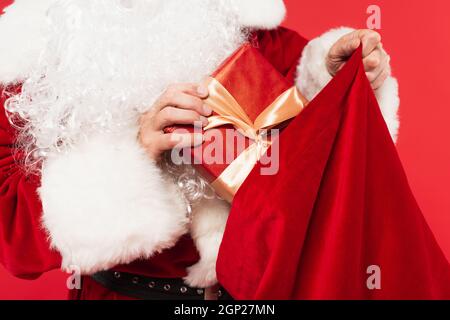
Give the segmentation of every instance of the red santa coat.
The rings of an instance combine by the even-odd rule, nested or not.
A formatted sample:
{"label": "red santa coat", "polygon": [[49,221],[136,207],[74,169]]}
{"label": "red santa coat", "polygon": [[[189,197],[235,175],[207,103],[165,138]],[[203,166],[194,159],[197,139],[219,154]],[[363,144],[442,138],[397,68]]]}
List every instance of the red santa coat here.
{"label": "red santa coat", "polygon": [[[1,188],[0,199],[0,261],[14,275],[24,278],[34,278],[47,271],[61,266],[61,256],[57,245],[55,250],[50,249],[51,230],[44,231],[42,224],[42,202],[36,191],[41,185],[40,176],[26,176],[19,163],[22,156],[20,150],[16,150],[14,144],[16,132],[11,127],[4,113],[0,112],[0,184]],[[250,40],[262,53],[292,84],[297,83],[303,93],[310,99],[322,89],[331,78],[326,70],[324,58],[332,44],[350,29],[336,29],[309,43],[293,31],[278,27],[284,13],[282,1],[268,0],[278,10],[271,10],[276,17],[264,17],[260,19],[249,13],[255,11],[256,5],[248,7],[250,1],[242,3],[242,26],[262,30],[253,32]],[[115,267],[117,270],[156,277],[182,277],[186,275],[186,268],[199,260],[199,255],[190,236],[184,234],[174,246],[147,260],[137,260],[129,264]],[[35,31],[33,16],[30,12],[43,11],[41,4],[18,1],[0,23],[0,32],[4,38],[3,45],[8,45],[8,39],[14,40],[14,19],[21,18],[24,25],[29,24],[31,32]],[[393,137],[397,134],[398,122],[397,118],[398,100],[395,79],[389,78],[386,84],[377,94],[383,114]],[[0,69],[0,82],[4,88],[20,90],[20,80],[32,66],[25,63],[26,67],[14,69],[14,64],[5,63]],[[101,270],[103,264],[96,265],[95,261],[85,269],[94,270]],[[30,54],[38,49],[32,48],[27,52],[24,47],[24,53]],[[1,108],[7,97],[2,95]],[[53,0],[46,0],[47,6]]]}

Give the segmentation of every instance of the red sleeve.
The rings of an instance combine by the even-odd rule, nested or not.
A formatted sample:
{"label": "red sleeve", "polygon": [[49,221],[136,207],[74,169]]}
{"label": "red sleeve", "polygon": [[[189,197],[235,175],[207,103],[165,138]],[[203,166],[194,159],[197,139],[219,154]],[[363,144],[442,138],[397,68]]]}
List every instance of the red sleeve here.
{"label": "red sleeve", "polygon": [[[42,273],[60,266],[60,257],[58,253],[50,250],[46,234],[40,224],[41,212],[41,204],[36,191],[39,185],[39,178],[35,176],[26,176],[21,167],[16,161],[14,145],[14,130],[9,123],[4,110],[5,95],[1,93],[0,102],[0,261],[13,275],[23,278],[36,278]],[[0,92],[4,91],[0,87]]]}
{"label": "red sleeve", "polygon": [[255,45],[280,73],[282,73],[293,85],[295,80],[297,67],[304,48],[307,44],[308,40],[304,38],[294,31],[283,27],[280,27],[274,30],[261,30],[256,32],[253,40]]}

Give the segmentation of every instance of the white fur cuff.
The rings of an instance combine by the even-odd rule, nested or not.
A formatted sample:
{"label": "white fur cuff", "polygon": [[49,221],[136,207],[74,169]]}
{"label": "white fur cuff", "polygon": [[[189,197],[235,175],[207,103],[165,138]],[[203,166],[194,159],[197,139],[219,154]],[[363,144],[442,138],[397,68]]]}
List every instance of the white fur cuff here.
{"label": "white fur cuff", "polygon": [[[298,72],[297,85],[299,89],[308,100],[311,100],[331,81],[332,77],[329,73],[326,66],[326,56],[333,45],[338,39],[354,30],[354,29],[342,27],[343,28],[334,29],[311,41],[304,49],[300,63],[298,67]],[[399,127],[398,112],[399,105],[398,86],[397,80],[390,76],[385,82],[382,87],[375,92],[379,104],[383,115],[389,130],[394,141],[396,141]]]}
{"label": "white fur cuff", "polygon": [[204,288],[212,286],[217,283],[216,268],[216,262],[218,255],[230,209],[230,205],[226,202],[217,198],[209,200],[205,199],[196,206],[194,210],[191,228],[190,232],[200,256],[200,260],[194,265],[187,269],[188,273],[184,280],[189,286]]}
{"label": "white fur cuff", "polygon": [[39,191],[43,206],[43,223],[49,234],[52,246],[60,252],[63,259],[62,268],[67,270],[77,268],[84,274],[109,269],[118,264],[128,263],[138,258],[147,258],[153,254],[174,245],[178,238],[187,231],[187,219],[185,215],[185,205],[172,182],[164,179],[159,168],[150,161],[138,144],[134,134],[98,135],[82,143],[66,153],[48,159],[44,165],[42,175],[42,185]]}

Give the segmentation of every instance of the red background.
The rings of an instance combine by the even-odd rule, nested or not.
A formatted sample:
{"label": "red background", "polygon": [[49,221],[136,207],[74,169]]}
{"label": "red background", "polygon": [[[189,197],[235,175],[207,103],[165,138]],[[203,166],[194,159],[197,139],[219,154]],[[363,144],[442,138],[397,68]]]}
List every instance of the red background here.
{"label": "red background", "polygon": [[[375,4],[381,7],[383,43],[392,58],[393,71],[400,83],[401,111],[401,128],[398,144],[398,149],[408,175],[413,190],[428,222],[432,229],[439,243],[450,261],[450,172],[450,121],[450,92],[446,83],[450,68],[450,2],[443,0],[377,0],[348,0],[344,1],[326,0],[285,0],[288,8],[288,15],[285,25],[298,31],[307,38],[316,37],[331,27],[345,25],[364,29],[367,17],[366,10],[369,5]],[[66,276],[57,271],[51,272],[34,281],[17,280],[9,276],[0,266],[0,299],[64,299],[66,295],[65,282]],[[11,1],[0,0],[0,8]]]}

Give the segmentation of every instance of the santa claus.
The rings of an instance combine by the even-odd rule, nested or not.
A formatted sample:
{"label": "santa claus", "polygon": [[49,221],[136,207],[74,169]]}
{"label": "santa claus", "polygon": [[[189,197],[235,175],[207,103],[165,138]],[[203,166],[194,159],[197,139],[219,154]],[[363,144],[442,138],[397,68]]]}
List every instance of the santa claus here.
{"label": "santa claus", "polygon": [[0,17],[0,81],[2,89],[0,124],[0,213],[0,260],[11,273],[22,278],[34,278],[54,267],[83,274],[82,290],[71,290],[71,297],[83,299],[112,298],[202,299],[217,284],[215,264],[229,209],[229,204],[207,193],[208,186],[188,168],[175,169],[160,157],[177,144],[186,146],[201,143],[201,135],[163,133],[166,126],[177,124],[206,123],[212,111],[204,102],[209,90],[198,83],[217,68],[219,64],[244,43],[249,43],[259,50],[267,60],[309,99],[313,99],[341,68],[352,53],[362,44],[365,67],[389,129],[395,140],[398,128],[397,112],[399,103],[396,80],[390,76],[389,57],[382,48],[380,35],[370,30],[335,29],[309,42],[293,31],[280,27],[286,11],[282,0],[16,0]]}

